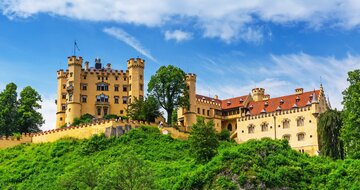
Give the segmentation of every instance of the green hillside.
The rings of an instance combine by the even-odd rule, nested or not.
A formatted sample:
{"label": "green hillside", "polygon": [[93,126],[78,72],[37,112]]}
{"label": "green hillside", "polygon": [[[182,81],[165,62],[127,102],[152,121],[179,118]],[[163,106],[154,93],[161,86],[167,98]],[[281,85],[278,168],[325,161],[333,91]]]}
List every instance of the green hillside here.
{"label": "green hillside", "polygon": [[260,141],[250,141],[239,145],[228,142],[222,142],[217,155],[209,162],[205,164],[197,164],[189,155],[189,142],[179,140],[160,134],[157,128],[143,127],[131,131],[119,138],[106,138],[98,135],[88,140],[63,139],[57,142],[35,145],[24,145],[0,151],[0,189],[152,189],[236,189],[240,188],[253,189],[360,189],[360,160],[342,160],[334,161],[321,157],[310,157],[292,150],[285,141],[264,140]]}

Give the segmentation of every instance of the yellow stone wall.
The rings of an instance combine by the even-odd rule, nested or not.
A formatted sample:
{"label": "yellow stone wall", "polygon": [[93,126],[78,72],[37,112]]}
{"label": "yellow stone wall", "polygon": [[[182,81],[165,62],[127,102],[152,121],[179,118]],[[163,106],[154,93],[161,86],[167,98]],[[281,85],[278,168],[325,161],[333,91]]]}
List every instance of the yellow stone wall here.
{"label": "yellow stone wall", "polygon": [[11,147],[22,144],[26,143],[30,143],[32,142],[32,138],[30,134],[25,135],[23,134],[20,139],[17,139],[13,137],[6,137],[8,138],[4,137],[0,138],[0,149],[2,149]]}
{"label": "yellow stone wall", "polygon": [[[98,118],[102,118],[104,115],[104,109],[107,109],[107,114],[112,114],[124,116],[126,115],[126,109],[131,97],[135,97],[139,98],[144,96],[143,87],[144,89],[144,69],[145,61],[139,58],[135,59],[131,58],[127,63],[128,70],[125,71],[112,69],[110,64],[108,64],[101,69],[94,70],[89,68],[89,63],[85,62],[84,68],[82,64],[83,61],[81,57],[71,56],[73,57],[68,57],[68,70],[65,71],[61,70],[57,71],[58,77],[57,115],[56,128],[58,128],[63,125],[72,123],[74,118],[79,117],[85,114],[90,114]],[[102,94],[108,96],[108,102],[96,102],[96,96]],[[102,83],[108,85],[108,91],[101,91],[97,90],[97,85]],[[123,96],[128,99],[126,103],[123,103]],[[86,101],[85,103],[81,97],[86,96]],[[72,100],[70,101],[69,94],[72,93]],[[118,97],[118,103],[115,103],[115,97]],[[63,109],[63,105],[67,105],[64,111]],[[98,109],[100,109],[100,115],[98,115]],[[117,86],[117,91],[115,90],[115,86]],[[124,86],[127,89],[124,91]],[[85,85],[86,89],[82,87]],[[73,87],[70,86],[71,83]]]}

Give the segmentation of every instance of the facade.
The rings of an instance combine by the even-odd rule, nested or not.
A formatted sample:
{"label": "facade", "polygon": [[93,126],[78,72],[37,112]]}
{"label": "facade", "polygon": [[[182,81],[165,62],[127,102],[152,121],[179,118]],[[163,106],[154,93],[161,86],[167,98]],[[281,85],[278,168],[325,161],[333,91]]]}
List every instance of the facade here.
{"label": "facade", "polygon": [[126,116],[126,109],[132,98],[143,98],[144,94],[144,72],[145,60],[138,58],[136,59],[132,58],[127,61],[127,71],[112,69],[110,63],[106,64],[106,67],[103,67],[100,58],[95,59],[95,63],[94,67],[89,67],[89,62],[87,61],[83,65],[83,61],[82,57],[70,56],[72,57],[68,57],[68,68],[66,71],[62,70],[57,71],[58,88],[57,101],[56,99],[57,108],[56,127],[58,128],[64,125],[69,125],[73,122],[74,118],[78,118],[82,115],[86,114],[90,114],[97,118],[101,118],[108,114],[114,114],[122,116]]}
{"label": "facade", "polygon": [[208,120],[213,120],[217,131],[228,130],[231,132],[231,137],[240,143],[252,139],[260,139],[264,138],[279,139],[288,139],[290,146],[295,149],[315,156],[318,152],[318,138],[317,131],[318,115],[328,109],[329,105],[325,97],[322,85],[321,84],[320,89],[306,92],[301,88],[297,88],[293,94],[274,98],[270,98],[270,95],[265,94],[265,89],[261,88],[255,88],[247,95],[221,100],[216,96],[213,98],[196,94],[196,74],[187,74],[187,83],[189,87],[189,94],[190,106],[188,110],[184,108],[179,108],[178,113],[178,117],[179,125],[183,127],[185,131],[189,131],[192,124],[196,123],[196,117],[201,116]]}

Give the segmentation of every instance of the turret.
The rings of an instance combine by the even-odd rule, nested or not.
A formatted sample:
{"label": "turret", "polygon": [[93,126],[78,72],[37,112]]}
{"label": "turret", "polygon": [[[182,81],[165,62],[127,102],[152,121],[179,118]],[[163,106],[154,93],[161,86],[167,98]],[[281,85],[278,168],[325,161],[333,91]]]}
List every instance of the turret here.
{"label": "turret", "polygon": [[65,124],[65,110],[63,110],[63,107],[66,103],[66,99],[63,98],[64,94],[66,97],[66,90],[64,87],[65,84],[66,86],[66,74],[62,69],[57,71],[57,81],[58,83],[57,88],[57,92],[58,92],[56,101],[55,101],[57,106],[56,117],[56,128],[58,128],[63,125]]}
{"label": "turret", "polygon": [[144,72],[145,60],[144,60],[140,58],[133,59],[135,58],[130,58],[127,63],[129,73],[128,77],[129,75],[129,102],[131,102],[132,97],[135,97],[139,99],[143,97],[144,97]]}
{"label": "turret", "polygon": [[189,98],[189,102],[190,104],[189,109],[184,109],[184,126],[185,126],[187,131],[189,131],[191,126],[196,122],[196,74],[190,73],[186,75],[186,83],[188,86]]}
{"label": "turret", "polygon": [[252,90],[252,97],[254,101],[262,101],[264,97],[265,91],[265,89],[263,88],[255,88],[253,89]]}
{"label": "turret", "polygon": [[71,56],[73,57],[68,57],[68,68],[66,88],[67,93],[66,100],[67,104],[66,109],[66,117],[65,122],[68,124],[72,123],[74,119],[81,116],[80,92],[80,85],[81,77],[82,63],[83,59],[81,57]]}

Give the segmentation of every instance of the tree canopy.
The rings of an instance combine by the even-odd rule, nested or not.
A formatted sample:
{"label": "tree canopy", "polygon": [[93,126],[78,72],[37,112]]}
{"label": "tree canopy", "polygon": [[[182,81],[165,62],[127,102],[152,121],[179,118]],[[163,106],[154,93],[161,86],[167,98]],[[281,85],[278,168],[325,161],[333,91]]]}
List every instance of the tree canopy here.
{"label": "tree canopy", "polygon": [[344,159],[343,145],[342,141],[340,139],[340,132],[342,125],[341,112],[340,112],[336,110],[327,110],[327,111],[321,114],[319,118],[319,121],[317,129],[319,138],[319,145],[320,155],[330,157],[334,159]]}
{"label": "tree canopy", "polygon": [[160,116],[161,114],[159,105],[155,98],[153,96],[149,96],[144,100],[145,99],[140,99],[134,98],[134,101],[130,104],[128,106],[127,111],[127,115],[134,120],[153,122],[154,122],[156,118]]}
{"label": "tree canopy", "polygon": [[12,83],[10,83],[6,85],[6,87],[3,92],[0,93],[0,135],[4,135],[9,136],[13,133],[18,132],[17,129],[17,109],[18,105],[17,96],[17,91],[16,93],[17,88],[16,84]]}
{"label": "tree canopy", "polygon": [[344,143],[344,147],[346,156],[350,158],[360,158],[360,70],[356,70],[348,72],[348,78],[347,80],[350,84],[348,88],[343,92],[343,102],[342,102],[344,106],[343,111],[343,127],[341,131],[341,137]]}
{"label": "tree canopy", "polygon": [[149,94],[153,96],[158,102],[162,108],[164,108],[167,113],[167,124],[171,124],[172,113],[174,109],[180,106],[184,107],[188,107],[189,105],[188,90],[186,82],[186,75],[184,71],[177,67],[170,65],[160,67],[156,73],[152,76],[148,85],[148,90]]}

